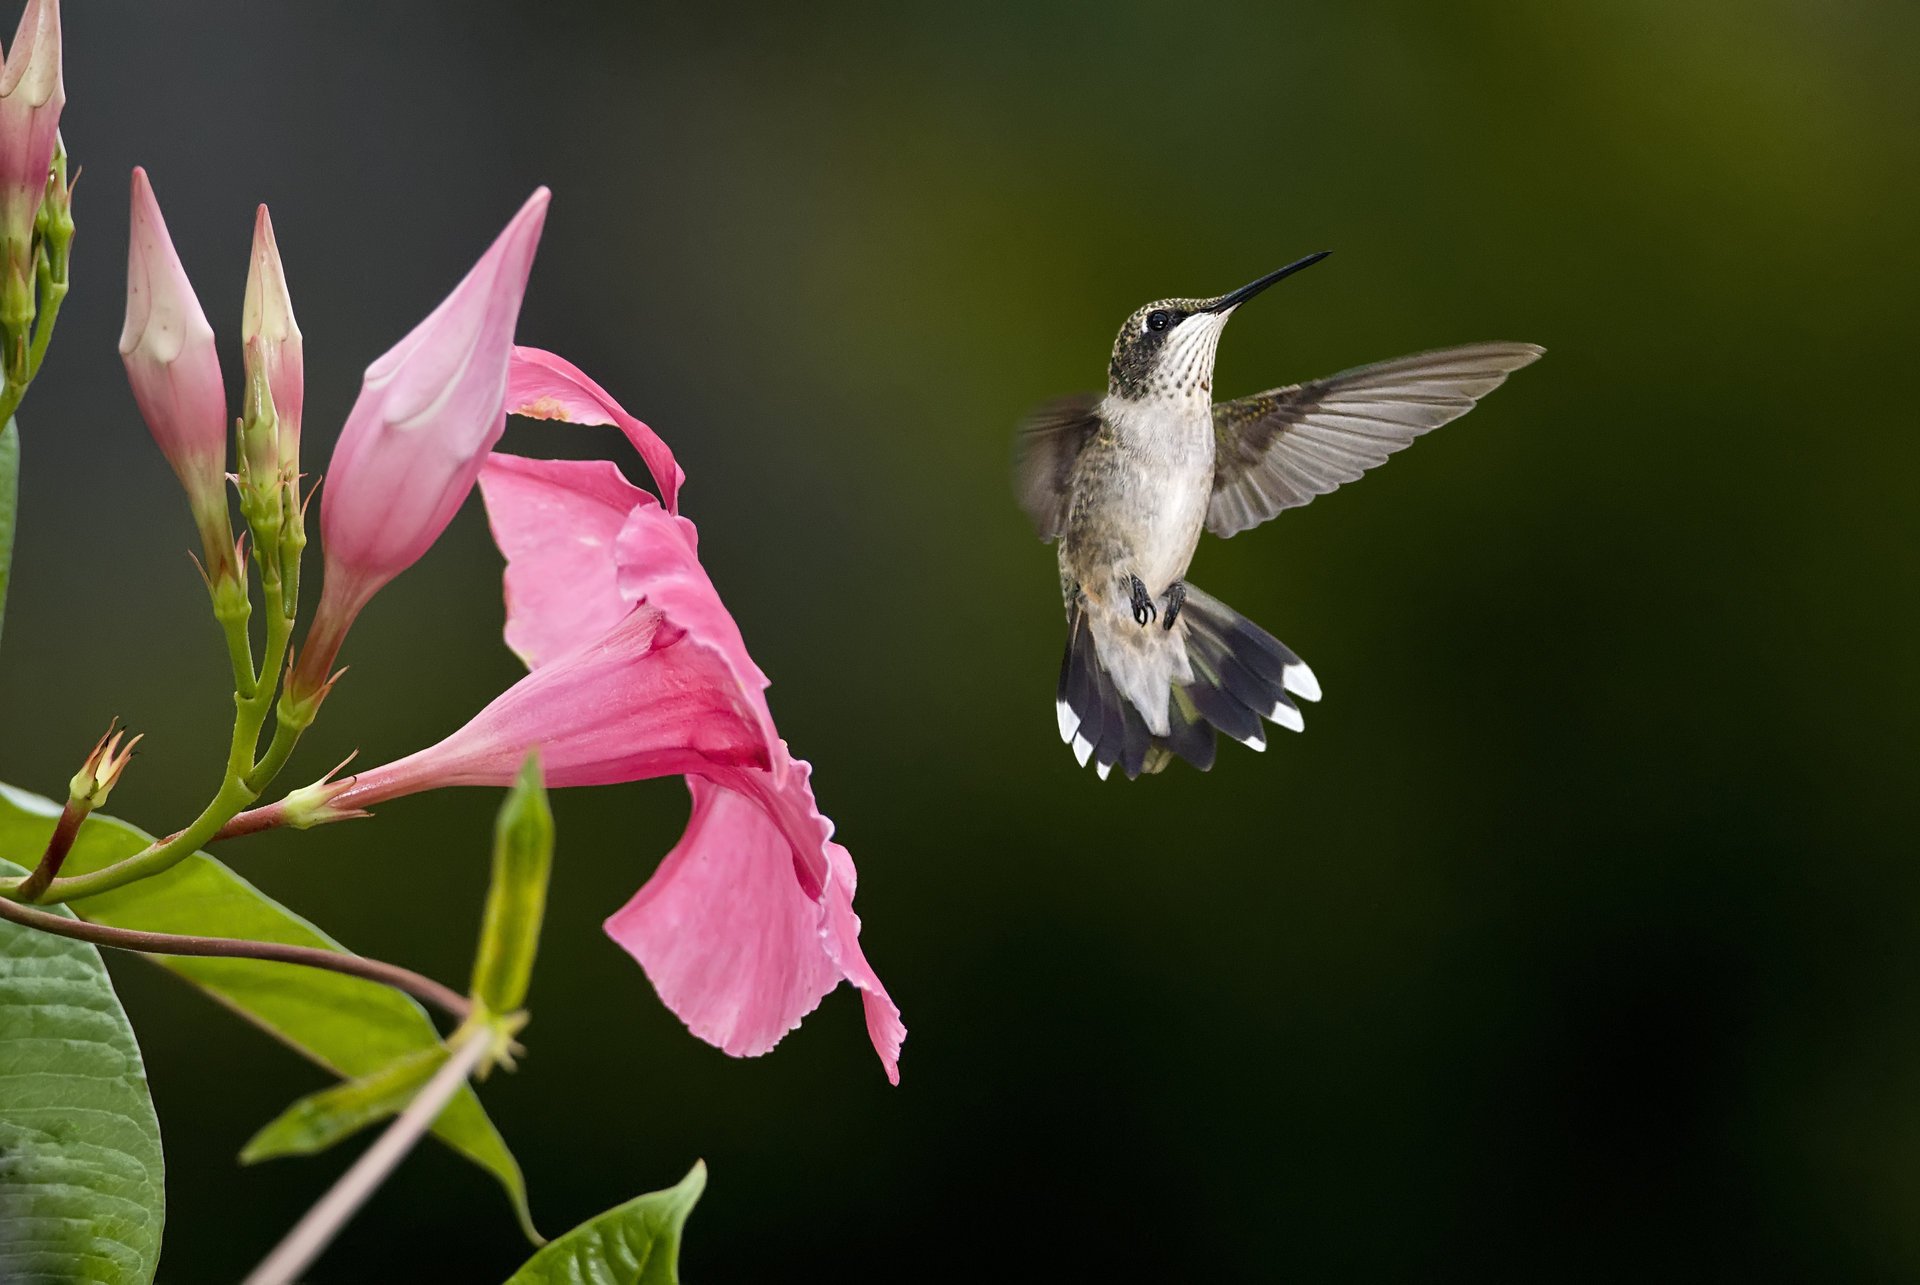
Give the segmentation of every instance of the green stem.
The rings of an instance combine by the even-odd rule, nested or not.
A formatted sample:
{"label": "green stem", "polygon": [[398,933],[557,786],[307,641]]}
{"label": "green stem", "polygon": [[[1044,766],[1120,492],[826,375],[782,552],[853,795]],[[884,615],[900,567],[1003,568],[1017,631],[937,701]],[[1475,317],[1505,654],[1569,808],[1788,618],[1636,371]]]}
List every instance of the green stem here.
{"label": "green stem", "polygon": [[39,863],[21,883],[18,889],[18,900],[26,902],[35,901],[56,878],[89,811],[84,801],[70,797],[64,807]]}
{"label": "green stem", "polygon": [[[238,777],[230,775],[199,817],[185,829],[121,861],[84,875],[54,879],[38,900],[43,903],[60,903],[94,896],[161,873],[173,867],[211,839],[234,816],[259,796]],[[18,898],[23,880],[0,881],[0,897]]]}
{"label": "green stem", "polygon": [[0,918],[54,935],[90,942],[98,946],[163,956],[241,958],[279,962],[333,971],[391,986],[440,1008],[463,1022],[472,1015],[472,1003],[444,984],[400,966],[336,950],[271,942],[162,933],[113,927],[65,917],[0,899]]}
{"label": "green stem", "polygon": [[0,629],[4,624],[11,558],[17,514],[17,492],[19,457],[19,437],[17,423],[9,416],[0,429]]}
{"label": "green stem", "polygon": [[46,353],[61,306],[70,287],[64,278],[44,280],[40,318],[34,329],[28,356],[27,383],[36,377]]}
{"label": "green stem", "polygon": [[259,678],[254,671],[251,639],[248,624],[250,611],[235,612],[223,610],[216,589],[215,594],[215,615],[222,628],[231,663],[235,689],[236,700],[244,702],[257,697]]}
{"label": "green stem", "polygon": [[[275,677],[284,665],[294,623],[277,609],[269,617],[261,680],[252,696],[236,699],[236,714],[225,777],[214,798],[190,826],[121,861],[86,874],[51,880],[36,899],[42,903],[63,902],[96,895],[166,871],[210,841],[233,817],[257,800],[286,763],[308,724],[280,709],[274,736],[265,754],[254,758],[267,715],[274,707]],[[0,898],[20,898],[26,879],[0,880]]]}

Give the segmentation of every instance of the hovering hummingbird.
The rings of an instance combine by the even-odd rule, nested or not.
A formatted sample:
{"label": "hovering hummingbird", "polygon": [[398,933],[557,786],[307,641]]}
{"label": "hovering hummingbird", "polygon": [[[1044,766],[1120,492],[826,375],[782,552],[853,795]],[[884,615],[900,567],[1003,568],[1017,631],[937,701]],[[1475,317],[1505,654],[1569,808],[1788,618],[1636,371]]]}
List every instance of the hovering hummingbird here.
{"label": "hovering hummingbird", "polygon": [[1235,309],[1282,279],[1327,257],[1323,250],[1217,298],[1160,300],[1136,310],[1122,326],[1112,351],[1107,394],[1067,396],[1040,407],[1021,427],[1016,444],[1015,493],[1043,540],[1058,542],[1060,582],[1070,628],[1056,699],[1060,733],[1084,766],[1091,757],[1102,780],[1119,764],[1129,778],[1163,769],[1176,754],[1204,771],[1215,761],[1215,728],[1259,751],[1265,747],[1263,720],[1298,731],[1304,722],[1292,697],[1318,701],[1322,689],[1308,666],[1264,629],[1184,580],[1203,528],[1225,539],[1355,479],[1428,431],[1456,418],[1545,350],[1532,344],[1487,342],[1401,357],[1224,403],[1212,400],[1212,376],[1219,335]]}

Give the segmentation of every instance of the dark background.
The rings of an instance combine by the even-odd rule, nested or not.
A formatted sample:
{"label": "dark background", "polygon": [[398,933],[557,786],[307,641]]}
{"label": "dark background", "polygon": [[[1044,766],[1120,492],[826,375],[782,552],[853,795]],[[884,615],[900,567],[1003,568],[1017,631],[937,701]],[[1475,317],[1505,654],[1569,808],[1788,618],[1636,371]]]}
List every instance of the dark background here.
{"label": "dark background", "polygon": [[[520,334],[595,373],[678,450],[707,563],[774,684],[774,710],[860,865],[865,944],[912,1028],[899,1089],[887,1087],[845,989],[766,1059],[735,1062],[689,1037],[597,925],[643,881],[684,822],[683,788],[661,781],[559,796],[560,857],[523,1069],[484,1088],[549,1231],[710,1163],[684,1260],[689,1280],[1318,1279],[1920,1276],[1920,871],[1914,860],[1915,394],[1920,8],[1899,3],[979,4],[910,10],[470,4],[69,4],[66,139],[81,165],[74,298],[26,415],[23,526],[0,687],[0,777],[52,794],[114,712],[149,738],[113,809],[154,829],[180,824],[214,785],[229,712],[223,654],[190,563],[186,510],[137,416],[117,359],[128,168],[145,163],[238,379],[237,330],[253,202],[270,202],[308,346],[308,459],[319,469],[365,366],[442,296],[536,183],[556,191]],[[1199,556],[1194,576],[1308,657],[1328,697],[1261,757],[1227,745],[1214,772],[1100,784],[1056,742],[1050,700],[1062,634],[1051,562],[1009,499],[1009,428],[1032,402],[1101,381],[1114,328],[1149,297],[1217,292],[1320,247],[1337,256],[1246,309],[1225,337],[1217,388],[1228,396],[1430,346],[1488,338],[1540,341],[1550,353],[1473,414],[1362,483]],[[322,1075],[153,968],[114,961],[148,1057],[171,1171],[165,1281],[237,1279],[350,1158],[234,1165],[243,1139]],[[393,803],[372,823],[230,844],[223,858],[355,947],[459,982],[471,957],[494,794],[471,791]],[[374,602],[346,649],[353,670],[286,779],[305,782],[355,745],[377,763],[443,736],[518,672],[500,641],[499,563],[474,502],[429,557]],[[433,1147],[415,1156],[312,1274],[315,1281],[501,1279],[525,1251],[490,1179]],[[515,424],[510,449],[630,457],[612,432]]]}

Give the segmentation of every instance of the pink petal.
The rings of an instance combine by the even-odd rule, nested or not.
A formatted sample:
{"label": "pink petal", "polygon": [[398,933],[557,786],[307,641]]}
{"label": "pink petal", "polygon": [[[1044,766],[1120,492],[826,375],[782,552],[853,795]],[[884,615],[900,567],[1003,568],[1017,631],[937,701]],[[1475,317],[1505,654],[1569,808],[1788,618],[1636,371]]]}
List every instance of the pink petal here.
{"label": "pink petal", "polygon": [[678,513],[678,493],[686,478],[665,442],[648,427],[624,409],[598,384],[566,360],[537,348],[515,347],[510,371],[507,404],[509,413],[537,419],[550,419],[586,425],[614,425],[620,428],[645,461],[660,490],[663,504],[670,513]]}
{"label": "pink petal", "polygon": [[742,795],[694,779],[692,816],[685,834],[641,891],[606,923],[607,933],[637,960],[664,1001],[700,1037],[739,1057],[766,1053],[848,975],[840,960],[852,955],[862,976],[850,978],[866,990],[868,1028],[891,1082],[898,1084],[898,1057],[904,1030],[892,1005],[857,951],[858,922],[851,914],[851,862],[845,862],[846,883],[827,889],[826,907],[803,894],[790,877],[788,842],[760,807]]}
{"label": "pink petal", "polygon": [[605,633],[631,610],[619,591],[615,544],[631,510],[658,506],[651,495],[629,484],[611,461],[537,460],[494,452],[478,480],[495,540],[505,557],[506,643],[531,668],[536,668]]}
{"label": "pink petal", "polygon": [[692,773],[727,775],[736,768],[765,768],[770,760],[756,729],[741,718],[717,658],[655,609],[634,608],[608,632],[522,678],[451,736],[410,756],[359,774],[338,801],[341,808],[363,807],[424,790],[459,785],[504,786],[512,781],[528,747],[539,746],[549,787],[591,786]]}
{"label": "pink petal", "polygon": [[[618,589],[624,601],[654,605],[712,649],[729,671],[744,715],[754,720],[769,746],[780,740],[764,693],[770,682],[748,653],[744,639],[697,556],[693,524],[650,504],[632,508],[617,539]],[[785,776],[784,756],[776,756],[774,771],[778,784]]]}
{"label": "pink petal", "polygon": [[861,992],[866,1023],[871,1042],[879,1054],[892,1084],[899,1084],[898,1061],[906,1032],[898,1009],[864,956],[858,940],[861,925],[851,906],[856,886],[856,874],[850,854],[840,844],[828,844],[826,848],[832,874],[825,894],[822,945],[840,973]]}

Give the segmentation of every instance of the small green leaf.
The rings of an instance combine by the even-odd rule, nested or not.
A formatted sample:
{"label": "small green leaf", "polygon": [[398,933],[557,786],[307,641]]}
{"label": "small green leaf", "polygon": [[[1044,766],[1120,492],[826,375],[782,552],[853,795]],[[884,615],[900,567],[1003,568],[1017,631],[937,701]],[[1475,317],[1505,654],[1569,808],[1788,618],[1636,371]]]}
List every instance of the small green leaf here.
{"label": "small green leaf", "polygon": [[296,1101],[260,1131],[245,1146],[239,1157],[244,1165],[284,1155],[309,1155],[325,1150],[371,1124],[394,1115],[403,1109],[446,1061],[450,1052],[442,1045],[409,1053],[372,1074],[349,1080]]}
{"label": "small green leaf", "polygon": [[[164,1167],[158,1126],[138,1045],[95,947],[0,920],[0,1280],[143,1285],[153,1278],[159,1257],[164,1216]],[[0,875],[22,875],[22,869],[0,861]]]}
{"label": "small green leaf", "polygon": [[0,427],[0,631],[3,631],[17,514],[19,455],[19,440],[16,420],[9,418],[4,427]]}
{"label": "small green leaf", "polygon": [[508,1014],[522,1008],[528,990],[544,913],[554,845],[553,817],[543,785],[537,749],[529,754],[497,817],[492,872],[470,993],[493,1014]]}
{"label": "small green leaf", "polygon": [[[425,1012],[413,999],[383,985],[323,970],[256,960],[150,957],[344,1080],[369,1074],[408,1053],[440,1045],[440,1036]],[[205,934],[344,949],[334,940],[205,853],[196,853],[162,874],[72,904],[82,919],[115,926],[173,933]],[[535,1242],[520,1168],[468,1085],[449,1103],[432,1130],[447,1144],[495,1176],[507,1191],[522,1227]],[[41,852],[60,809],[51,800],[0,784],[0,856]],[[146,833],[122,821],[95,813],[81,828],[62,873],[80,875],[141,851],[151,840]]]}
{"label": "small green leaf", "polygon": [[506,1285],[678,1285],[678,1256],[684,1224],[707,1183],[704,1162],[697,1162],[687,1176],[673,1188],[640,1196],[578,1225],[537,1252],[509,1280]]}

